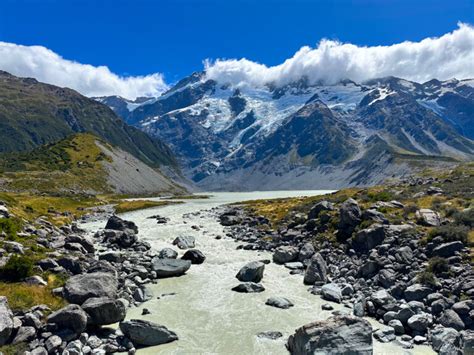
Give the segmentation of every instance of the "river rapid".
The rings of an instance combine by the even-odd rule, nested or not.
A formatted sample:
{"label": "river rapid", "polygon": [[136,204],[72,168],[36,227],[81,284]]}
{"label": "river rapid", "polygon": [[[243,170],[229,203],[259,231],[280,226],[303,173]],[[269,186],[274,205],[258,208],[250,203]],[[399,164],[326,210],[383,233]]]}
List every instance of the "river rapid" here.
{"label": "river rapid", "polygon": [[[285,347],[286,339],[299,327],[312,321],[328,318],[332,311],[321,311],[321,305],[328,302],[308,292],[308,286],[303,285],[303,275],[290,275],[288,268],[272,263],[266,265],[262,284],[266,290],[261,293],[248,294],[231,291],[239,282],[234,276],[244,264],[250,261],[272,258],[272,253],[241,250],[236,250],[237,244],[233,239],[226,237],[223,228],[213,214],[205,211],[229,203],[255,199],[318,195],[331,191],[268,191],[264,192],[230,193],[211,193],[211,198],[184,200],[184,204],[179,204],[125,213],[121,217],[135,222],[139,229],[139,238],[150,243],[157,251],[167,246],[176,249],[171,243],[178,235],[193,235],[196,239],[196,248],[204,253],[206,260],[202,265],[193,265],[184,276],[159,280],[157,284],[147,285],[154,295],[153,299],[127,311],[127,319],[144,319],[164,325],[178,334],[179,340],[169,344],[139,349],[138,354],[288,354]],[[382,344],[374,340],[374,354],[405,354],[409,351],[414,354],[432,354],[433,350],[423,345],[407,351],[393,343]],[[265,305],[265,301],[272,296],[287,297],[295,306],[285,310]],[[274,340],[257,337],[257,333],[266,331],[281,331],[284,337]],[[105,226],[105,221],[93,221],[81,226],[92,233]],[[171,219],[167,224],[157,224],[156,220],[146,218],[157,214]],[[341,305],[331,303],[335,310],[342,309],[349,310]],[[142,316],[142,308],[147,308],[152,314]],[[370,320],[374,327],[384,327],[377,322]],[[184,219],[182,215],[200,213]],[[193,225],[199,226],[200,230],[191,229]],[[180,257],[185,251],[178,250]],[[215,238],[222,235],[222,239]]]}

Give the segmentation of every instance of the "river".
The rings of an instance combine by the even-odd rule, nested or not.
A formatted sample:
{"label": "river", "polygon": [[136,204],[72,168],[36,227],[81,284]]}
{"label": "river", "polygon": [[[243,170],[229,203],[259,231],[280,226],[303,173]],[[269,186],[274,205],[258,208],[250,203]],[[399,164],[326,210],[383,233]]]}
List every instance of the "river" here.
{"label": "river", "polygon": [[[328,318],[332,312],[321,310],[321,305],[327,302],[308,292],[308,286],[303,285],[303,277],[299,275],[290,275],[289,270],[282,266],[271,263],[266,266],[262,283],[266,289],[263,293],[242,294],[230,290],[240,282],[234,276],[246,262],[263,259],[271,259],[272,253],[240,250],[236,250],[237,244],[233,239],[226,237],[223,228],[211,214],[202,212],[224,204],[254,199],[317,195],[324,194],[330,191],[268,191],[263,192],[229,193],[210,193],[211,198],[184,200],[184,204],[179,204],[125,213],[121,217],[135,222],[139,229],[139,237],[148,242],[157,250],[172,246],[172,241],[179,235],[193,235],[196,239],[196,248],[202,251],[207,258],[202,265],[193,265],[184,276],[159,280],[157,284],[148,286],[154,295],[153,299],[127,312],[127,319],[145,319],[164,325],[178,334],[179,340],[169,344],[140,349],[138,354],[288,354],[285,347],[286,339],[297,328],[312,321]],[[382,344],[374,340],[374,354],[407,354],[406,350],[392,343]],[[284,296],[294,303],[294,307],[284,310],[265,305],[266,299],[273,296]],[[279,331],[284,334],[279,340],[273,340],[256,337],[262,331]],[[95,221],[82,225],[89,231],[95,231],[105,226],[105,221]],[[409,351],[414,354],[433,354],[432,350],[425,346],[417,346]],[[156,213],[171,220],[166,224],[158,225],[154,219],[146,219]],[[183,214],[201,212],[199,215],[184,220]],[[152,314],[142,316],[142,308],[147,308]],[[341,305],[331,303],[335,309],[346,309]],[[191,225],[199,225],[200,231],[192,230]],[[378,322],[371,320],[374,327],[382,327]],[[215,239],[219,234],[223,239]]]}

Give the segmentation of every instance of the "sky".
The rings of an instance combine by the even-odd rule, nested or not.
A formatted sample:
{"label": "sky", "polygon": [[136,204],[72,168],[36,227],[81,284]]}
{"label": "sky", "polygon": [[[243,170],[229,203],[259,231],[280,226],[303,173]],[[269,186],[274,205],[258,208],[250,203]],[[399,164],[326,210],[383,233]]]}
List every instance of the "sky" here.
{"label": "sky", "polygon": [[[212,78],[240,83],[252,81],[252,85],[259,85],[269,80],[285,82],[303,74],[331,82],[346,76],[358,81],[378,75],[395,74],[414,80],[436,77],[444,78],[474,76],[474,29],[474,0],[397,1],[393,0],[366,1],[266,0],[159,0],[155,1],[47,0],[0,0],[0,68],[21,76],[32,76],[46,82],[71,87],[89,96],[115,94],[132,98],[143,95],[156,95],[181,78],[207,66]],[[438,42],[425,43],[427,38],[440,38]]]}

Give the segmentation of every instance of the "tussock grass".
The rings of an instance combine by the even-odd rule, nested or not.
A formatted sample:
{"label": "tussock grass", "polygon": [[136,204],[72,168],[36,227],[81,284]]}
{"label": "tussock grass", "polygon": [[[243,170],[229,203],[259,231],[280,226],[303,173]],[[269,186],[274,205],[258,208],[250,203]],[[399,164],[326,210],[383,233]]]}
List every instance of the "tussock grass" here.
{"label": "tussock grass", "polygon": [[139,200],[128,200],[126,201],[122,201],[118,203],[115,207],[115,212],[119,214],[122,213],[151,208],[155,207],[168,206],[166,205],[181,203],[178,201],[167,201],[169,200],[161,201]]}

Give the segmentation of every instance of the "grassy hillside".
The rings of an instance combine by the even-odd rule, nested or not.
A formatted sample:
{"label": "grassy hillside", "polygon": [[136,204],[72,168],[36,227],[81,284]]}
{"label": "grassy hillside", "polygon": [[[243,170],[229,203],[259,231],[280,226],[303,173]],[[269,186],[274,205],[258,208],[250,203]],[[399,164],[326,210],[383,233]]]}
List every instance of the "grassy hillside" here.
{"label": "grassy hillside", "polygon": [[41,145],[56,142],[74,133],[83,132],[89,132],[116,146],[130,153],[152,167],[167,165],[176,166],[172,153],[167,146],[157,139],[151,138],[144,133],[126,124],[107,106],[85,97],[70,89],[44,84],[29,78],[18,78],[0,70],[0,152],[8,152],[29,151]]}

